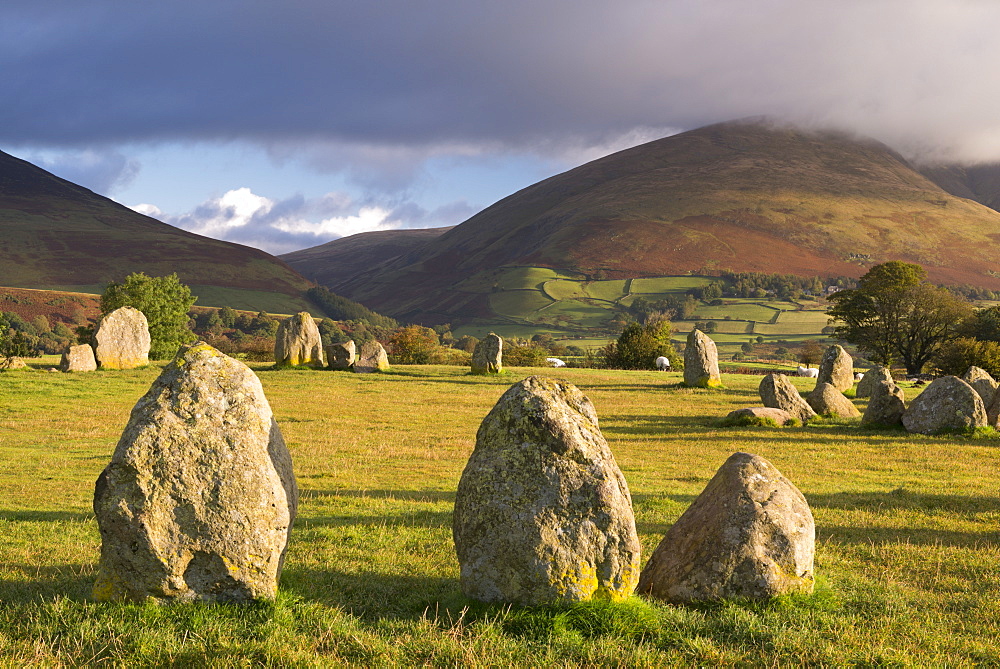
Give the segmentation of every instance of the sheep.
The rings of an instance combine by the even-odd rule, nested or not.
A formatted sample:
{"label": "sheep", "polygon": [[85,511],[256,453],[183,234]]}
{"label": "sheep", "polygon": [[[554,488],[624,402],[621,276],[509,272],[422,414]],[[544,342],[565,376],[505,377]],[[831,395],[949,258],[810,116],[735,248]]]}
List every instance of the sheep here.
{"label": "sheep", "polygon": [[864,376],[864,374],[862,373],[856,373],[855,376],[855,381],[858,382],[862,380]]}
{"label": "sheep", "polygon": [[660,356],[655,359],[654,363],[657,369],[661,371],[668,371],[672,368],[669,359],[664,356]]}
{"label": "sheep", "polygon": [[562,360],[557,358],[551,357],[547,357],[546,361],[550,366],[556,368],[565,367],[566,363]]}
{"label": "sheep", "polygon": [[803,377],[814,378],[818,378],[818,368],[810,368],[806,367],[798,366],[796,372],[798,376]]}

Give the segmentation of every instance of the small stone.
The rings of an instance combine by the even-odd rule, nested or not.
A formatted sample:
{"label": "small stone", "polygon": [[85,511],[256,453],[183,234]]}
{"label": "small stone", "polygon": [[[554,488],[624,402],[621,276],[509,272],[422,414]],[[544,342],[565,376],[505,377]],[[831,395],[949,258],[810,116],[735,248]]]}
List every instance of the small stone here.
{"label": "small stone", "polygon": [[853,359],[841,345],[832,345],[826,350],[820,363],[817,381],[817,387],[824,383],[828,383],[841,392],[853,387],[854,382]]}
{"label": "small stone", "polygon": [[699,496],[667,532],[641,573],[637,592],[674,603],[733,598],[765,599],[784,594],[813,592],[815,528],[812,514],[802,493],[765,459],[746,453],[736,453],[727,460]]}
{"label": "small stone", "polygon": [[856,398],[870,397],[874,388],[879,382],[884,381],[896,385],[888,368],[880,365],[876,365],[864,374],[864,376],[858,384],[855,393]]}
{"label": "small stone", "polygon": [[334,344],[325,348],[329,368],[337,370],[349,370],[355,363],[357,355],[355,342],[352,340],[347,342]]}
{"label": "small stone", "polygon": [[857,417],[862,414],[847,397],[830,383],[820,383],[807,397],[807,402],[818,415],[832,415],[840,417]]}
{"label": "small stone", "polygon": [[474,450],[458,484],[453,523],[453,536],[460,567],[461,586],[465,595],[480,601],[532,605],[600,599],[620,600],[632,595],[638,577],[640,549],[628,486],[599,428],[593,404],[573,385],[533,375],[508,389],[480,425]]}
{"label": "small stone", "polygon": [[472,374],[498,374],[503,370],[502,361],[503,341],[501,337],[491,332],[476,344],[472,357],[471,370]]}
{"label": "small stone", "polygon": [[94,336],[96,347],[94,352],[100,369],[130,369],[148,365],[151,340],[146,316],[136,308],[126,306],[115,310],[102,317],[97,325]]}
{"label": "small stone", "polygon": [[373,341],[363,344],[353,367],[353,371],[357,373],[370,373],[389,370],[389,364],[387,354],[382,345],[376,341]]}
{"label": "small stone", "polygon": [[89,344],[83,344],[79,345],[71,345],[62,355],[60,363],[60,369],[64,372],[84,372],[95,371],[97,368],[97,364],[93,349]]}
{"label": "small stone", "polygon": [[862,424],[869,424],[885,426],[896,426],[902,424],[902,418],[905,411],[905,398],[903,390],[891,381],[880,380],[874,387],[867,407],[861,420]]}
{"label": "small stone", "polygon": [[783,426],[790,421],[794,419],[792,415],[785,411],[780,409],[767,407],[749,407],[735,410],[729,413],[726,418],[726,422],[738,425],[742,422],[752,423],[754,419],[764,419],[773,421],[779,426]]}
{"label": "small stone", "polygon": [[292,523],[296,514],[298,495],[289,454],[256,375],[243,364],[200,342],[182,348],[135,406],[111,460],[98,479],[94,499],[94,510],[101,535],[101,557],[93,596],[100,601],[205,601],[236,602],[274,598]]}
{"label": "small stone", "polygon": [[985,406],[990,406],[992,402],[998,386],[997,381],[987,372],[981,368],[976,366],[971,366],[961,378],[975,389],[980,396]]}
{"label": "small stone", "polygon": [[307,312],[300,312],[278,324],[275,342],[275,365],[280,366],[292,366],[307,365],[315,367],[321,367],[325,365],[324,356],[320,333],[313,317]]}
{"label": "small stone", "polygon": [[759,385],[759,391],[763,404],[767,407],[782,409],[803,423],[816,416],[816,412],[812,408],[802,397],[797,389],[787,377],[781,374],[769,374],[764,377]]}
{"label": "small stone", "polygon": [[714,341],[698,329],[694,329],[688,334],[684,356],[684,384],[688,386],[708,388],[721,387],[721,377],[719,372],[717,347]]}
{"label": "small stone", "polygon": [[4,371],[23,370],[28,369],[28,365],[19,357],[14,356],[8,359],[0,357],[0,371]]}
{"label": "small stone", "polygon": [[913,401],[901,420],[908,431],[926,434],[936,434],[947,431],[970,429],[987,425],[987,414],[980,395],[966,382],[955,376],[945,376],[934,380]]}

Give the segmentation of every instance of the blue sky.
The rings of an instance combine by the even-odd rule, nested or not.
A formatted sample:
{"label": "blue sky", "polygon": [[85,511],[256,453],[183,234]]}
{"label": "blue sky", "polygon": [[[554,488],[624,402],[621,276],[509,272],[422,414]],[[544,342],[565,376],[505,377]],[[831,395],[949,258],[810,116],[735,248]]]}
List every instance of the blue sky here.
{"label": "blue sky", "polygon": [[376,229],[454,225],[498,199],[553,174],[621,148],[694,127],[747,116],[768,115],[808,125],[846,129],[881,139],[913,159],[973,162],[1000,160],[1000,76],[1000,42],[993,33],[1000,20],[1000,3],[975,0],[802,0],[511,1],[487,4],[455,0],[348,2],[332,0],[173,0],[166,4],[112,0],[5,0],[0,10],[0,148],[174,225],[278,253],[315,245],[346,234]]}

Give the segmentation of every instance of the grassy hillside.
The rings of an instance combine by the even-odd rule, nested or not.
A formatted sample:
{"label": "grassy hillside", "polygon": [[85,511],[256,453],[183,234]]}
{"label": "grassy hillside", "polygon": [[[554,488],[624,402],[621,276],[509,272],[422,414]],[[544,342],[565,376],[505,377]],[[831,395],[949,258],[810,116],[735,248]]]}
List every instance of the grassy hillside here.
{"label": "grassy hillside", "polygon": [[596,160],[517,192],[421,247],[330,287],[375,309],[398,318],[432,322],[452,322],[488,312],[483,300],[458,303],[451,294],[472,282],[493,284],[492,274],[511,266],[537,267],[592,279],[619,279],[713,273],[722,270],[830,276],[860,276],[869,266],[892,259],[923,264],[933,281],[1000,288],[1000,213],[979,203],[948,194],[884,145],[836,134],[811,133],[754,121],[710,126],[645,144]]}
{"label": "grassy hillside", "polygon": [[[382,375],[257,370],[290,450],[302,495],[277,602],[243,607],[96,604],[89,599],[101,542],[91,508],[94,482],[107,461],[134,404],[158,373],[158,368],[74,375],[24,372],[0,373],[0,529],[0,659],[9,666],[629,666],[992,666],[999,663],[1000,509],[995,482],[1000,456],[996,441],[859,429],[855,422],[818,422],[802,429],[720,428],[717,417],[755,402],[758,377],[725,374],[725,391],[681,389],[678,374],[570,369],[557,372],[593,400],[605,435],[631,489],[644,560],[732,451],[748,451],[765,457],[802,490],[815,515],[817,594],[761,604],[737,602],[678,607],[634,598],[625,604],[529,609],[477,605],[461,596],[450,526],[455,490],[480,422],[507,386],[535,370],[517,369],[504,378],[469,377],[464,369],[415,366]],[[313,397],[336,398],[336,412]],[[803,391],[812,380],[791,379]],[[906,386],[908,401],[919,391]]]}
{"label": "grassy hillside", "polygon": [[307,306],[301,295],[311,284],[278,259],[256,249],[199,236],[149,218],[0,151],[0,282],[0,286],[52,289],[80,292],[99,292],[108,281],[119,281],[132,272],[141,271],[157,277],[176,272],[184,284],[201,287],[207,303],[273,311],[296,311]]}

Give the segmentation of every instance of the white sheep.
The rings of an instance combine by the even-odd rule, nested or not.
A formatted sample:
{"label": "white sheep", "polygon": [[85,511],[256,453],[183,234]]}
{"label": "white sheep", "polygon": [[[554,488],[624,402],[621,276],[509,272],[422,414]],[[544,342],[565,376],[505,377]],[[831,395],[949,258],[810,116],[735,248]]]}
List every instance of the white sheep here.
{"label": "white sheep", "polygon": [[803,377],[814,378],[818,378],[818,369],[798,366],[796,372],[798,376]]}
{"label": "white sheep", "polygon": [[856,373],[855,376],[855,381],[858,382],[862,380],[864,376],[864,374],[862,373]]}
{"label": "white sheep", "polygon": [[549,357],[545,360],[550,366],[556,368],[565,367],[566,363],[562,360],[554,357]]}
{"label": "white sheep", "polygon": [[672,368],[669,359],[664,356],[660,356],[655,359],[654,363],[657,369],[661,371],[668,371]]}

